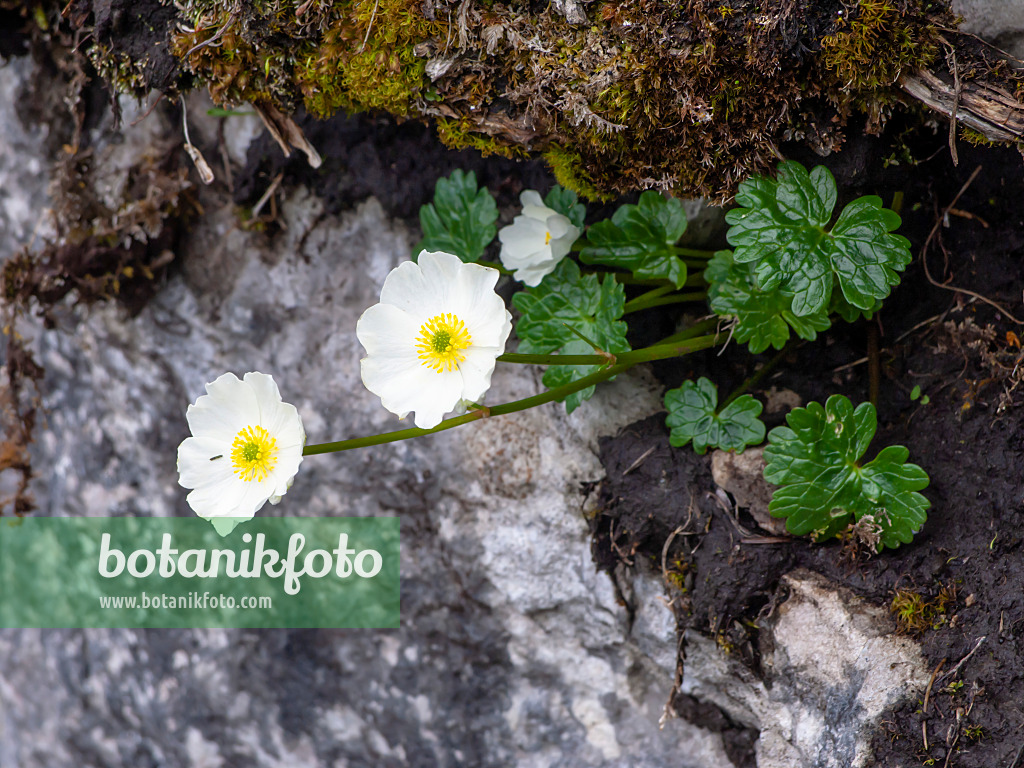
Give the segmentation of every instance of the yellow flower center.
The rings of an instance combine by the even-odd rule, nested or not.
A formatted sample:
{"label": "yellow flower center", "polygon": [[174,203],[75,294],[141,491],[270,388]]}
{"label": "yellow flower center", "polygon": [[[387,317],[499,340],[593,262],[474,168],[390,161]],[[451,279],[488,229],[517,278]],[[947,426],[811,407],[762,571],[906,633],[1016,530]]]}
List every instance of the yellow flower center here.
{"label": "yellow flower center", "polygon": [[462,351],[471,346],[471,337],[462,321],[451,312],[434,316],[422,325],[417,342],[418,357],[425,366],[432,368],[437,372],[450,371],[466,358]]}
{"label": "yellow flower center", "polygon": [[548,230],[546,233],[545,245],[546,245],[550,244],[551,238],[551,234]]}
{"label": "yellow flower center", "polygon": [[231,459],[234,472],[244,481],[262,481],[275,466],[277,461],[277,442],[262,426],[247,426],[237,434],[232,444]]}

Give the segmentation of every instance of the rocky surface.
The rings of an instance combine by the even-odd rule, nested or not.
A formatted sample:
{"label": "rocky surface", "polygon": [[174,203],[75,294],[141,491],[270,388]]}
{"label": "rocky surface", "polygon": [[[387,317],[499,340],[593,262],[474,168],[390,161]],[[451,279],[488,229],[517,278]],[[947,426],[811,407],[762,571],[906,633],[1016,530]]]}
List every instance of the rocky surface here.
{"label": "rocky surface", "polygon": [[[403,629],[394,632],[228,631],[0,631],[0,764],[21,766],[142,765],[528,765],[722,765],[726,759],[718,736],[679,720],[657,727],[674,673],[675,625],[656,582],[636,587],[643,598],[630,624],[609,579],[592,566],[581,484],[599,479],[596,438],[653,411],[659,401],[643,375],[622,378],[570,419],[556,405],[415,442],[308,459],[281,506],[263,512],[288,515],[399,515],[402,519]],[[183,409],[223,370],[273,372],[286,400],[297,404],[312,442],[395,428],[398,424],[359,383],[355,321],[375,300],[385,274],[407,257],[413,234],[372,199],[339,217],[324,216],[321,202],[300,190],[279,197],[283,230],[274,237],[243,231],[228,197],[214,185],[202,198],[206,214],[177,255],[182,265],[136,318],[112,304],[64,308],[54,331],[25,328],[47,373],[41,387],[46,418],[33,449],[39,515],[189,515],[176,479],[175,447],[187,435]],[[20,242],[41,204],[37,186],[14,183],[49,161],[26,144],[6,157],[1,185],[32,216],[5,217]],[[97,132],[97,154],[108,159],[176,137],[178,127],[155,113],[115,141]],[[491,397],[496,401],[538,392],[537,375],[522,368],[499,371]],[[0,69],[0,89],[26,74],[21,65]]]}
{"label": "rocky surface", "polygon": [[790,768],[797,765],[825,768],[860,768],[871,764],[871,744],[880,716],[909,697],[922,694],[930,676],[916,642],[896,635],[887,612],[860,600],[813,572],[799,569],[781,579],[784,599],[764,621],[762,639],[763,680],[753,676],[746,667],[730,661],[710,638],[687,632],[687,671],[681,692],[717,705],[733,719],[761,733],[756,748],[758,768]]}
{"label": "rocky surface", "polygon": [[1024,3],[1004,0],[952,0],[953,11],[963,17],[964,21],[961,28],[965,31],[975,34],[1000,47],[1014,56],[1024,58]]}
{"label": "rocky surface", "polygon": [[[596,440],[659,410],[659,389],[645,373],[621,377],[569,418],[555,405],[410,442],[308,459],[283,503],[261,515],[399,515],[403,522],[401,631],[0,631],[0,764],[23,768],[95,765],[296,766],[673,766],[717,768],[731,763],[719,732],[670,717],[659,727],[676,671],[677,632],[659,573],[619,571],[616,585],[591,562],[586,485],[602,478]],[[335,217],[302,188],[277,194],[280,228],[270,235],[244,230],[221,181],[203,192],[204,214],[177,254],[180,265],[136,317],[111,304],[64,308],[51,331],[27,322],[23,328],[47,373],[42,385],[45,419],[32,450],[41,515],[189,515],[175,477],[175,447],[187,435],[183,411],[220,372],[273,372],[285,399],[297,405],[312,443],[395,428],[396,422],[360,384],[355,323],[389,270],[406,258],[416,234],[371,199]],[[883,708],[921,685],[921,665],[910,642],[893,639],[878,612],[810,574],[795,574],[766,628],[765,683],[701,635],[690,634],[683,693],[756,735],[759,767],[863,764],[866,737]],[[45,144],[11,110],[0,110],[0,158],[0,257],[26,241],[45,206]],[[121,135],[101,126],[93,137],[98,155],[113,161],[178,138],[179,125],[157,111]],[[489,397],[496,402],[537,392],[538,376],[527,368],[501,368]],[[22,60],[0,69],[0,94],[18,93],[33,70]],[[213,135],[199,102],[189,111],[194,138]],[[253,125],[239,123],[229,153],[238,162]],[[906,685],[890,687],[889,664],[904,664]],[[140,114],[126,103],[125,127]]]}

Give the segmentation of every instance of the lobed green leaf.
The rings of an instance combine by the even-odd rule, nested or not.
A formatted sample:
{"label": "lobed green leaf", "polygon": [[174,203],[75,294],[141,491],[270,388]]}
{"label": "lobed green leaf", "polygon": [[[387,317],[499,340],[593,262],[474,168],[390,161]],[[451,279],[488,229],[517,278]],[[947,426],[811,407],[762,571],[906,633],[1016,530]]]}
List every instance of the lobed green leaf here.
{"label": "lobed green leaf", "polygon": [[716,385],[707,378],[702,377],[696,381],[687,381],[679,388],[666,392],[665,403],[668,414],[666,422],[671,431],[670,442],[673,446],[681,447],[692,441],[695,452],[703,456],[709,446],[742,454],[746,446],[761,443],[764,439],[766,430],[759,418],[763,405],[751,395],[742,395],[719,411],[717,407],[718,398]]}
{"label": "lobed green leaf", "polygon": [[[578,266],[572,259],[565,259],[538,286],[516,293],[511,300],[521,316],[516,325],[520,352],[532,354],[594,354],[593,348],[569,328],[573,328],[606,352],[617,353],[629,351],[630,347],[626,339],[626,324],[620,320],[625,307],[625,290],[610,274],[600,279],[595,275],[582,275]],[[575,366],[549,366],[541,380],[551,389],[573,382],[599,370],[601,366]],[[590,387],[565,398],[566,409],[569,413],[593,395],[594,387]]]}
{"label": "lobed green leaf", "polygon": [[869,312],[899,281],[898,273],[910,262],[909,241],[890,232],[900,225],[899,215],[881,206],[881,200],[874,196],[860,197],[845,207],[832,229],[827,229],[837,198],[835,180],[827,169],[820,166],[808,173],[801,164],[789,160],[780,164],[775,180],[758,177],[742,182],[735,199],[739,206],[725,215],[730,228],[726,237],[735,248],[734,258],[737,263],[754,263],[757,282],[764,291],[781,286],[793,293],[792,312],[801,317],[825,311],[837,282],[848,304]]}
{"label": "lobed green leaf", "polygon": [[583,262],[627,269],[636,277],[642,279],[667,279],[680,288],[685,284],[687,276],[686,264],[678,257],[674,246],[686,229],[687,221],[680,201],[673,198],[666,198],[657,192],[650,190],[642,193],[636,205],[627,204],[620,207],[611,218],[594,224],[588,231],[580,256]]}
{"label": "lobed green leaf", "polygon": [[768,436],[769,444],[765,451],[765,479],[779,487],[774,493],[768,509],[773,516],[787,518],[787,530],[798,535],[813,534],[818,541],[834,536],[868,516],[880,530],[879,549],[909,542],[925,521],[929,501],[918,492],[928,486],[928,476],[919,466],[905,463],[910,453],[903,446],[891,446],[881,451],[874,460],[862,466],[858,463],[868,448],[877,428],[876,411],[870,403],[863,403],[855,409],[847,397],[833,394],[823,405],[812,401],[806,408],[795,408],[787,417],[787,426],[774,428]]}
{"label": "lobed green leaf", "polygon": [[424,237],[414,250],[414,259],[422,251],[442,251],[457,255],[463,262],[477,262],[496,235],[498,212],[494,199],[486,188],[478,188],[475,172],[466,173],[457,169],[447,178],[437,179],[433,203],[422,206],[420,210],[420,222]]}
{"label": "lobed green leaf", "polygon": [[735,318],[736,322],[732,330],[733,336],[739,343],[748,343],[749,350],[756,355],[770,347],[781,350],[789,339],[791,328],[801,338],[812,340],[816,338],[817,333],[828,329],[831,323],[827,312],[823,310],[802,317],[792,310],[793,293],[778,288],[763,290],[759,288],[750,265],[735,263],[731,251],[719,251],[709,262],[703,276],[708,283],[708,302],[714,313],[725,318]]}

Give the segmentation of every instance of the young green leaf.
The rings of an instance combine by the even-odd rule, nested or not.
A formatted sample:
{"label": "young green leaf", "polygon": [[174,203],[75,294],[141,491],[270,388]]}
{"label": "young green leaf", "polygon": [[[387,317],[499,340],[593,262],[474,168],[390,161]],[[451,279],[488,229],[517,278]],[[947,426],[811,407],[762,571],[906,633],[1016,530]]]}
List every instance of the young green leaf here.
{"label": "young green leaf", "polygon": [[760,177],[742,182],[735,199],[739,207],[725,215],[730,227],[726,237],[735,248],[734,259],[741,263],[754,262],[757,282],[766,291],[781,285],[794,293],[792,312],[801,317],[824,310],[831,298],[836,280],[847,301],[855,307],[871,311],[877,299],[884,299],[899,281],[898,274],[910,263],[909,241],[890,232],[900,225],[899,215],[881,206],[881,199],[873,195],[858,198],[845,207],[832,229],[827,229],[837,197],[835,180],[826,168],[818,166],[809,173],[798,163],[789,160],[779,165],[776,181]]}
{"label": "young green leaf", "polygon": [[[601,280],[594,274],[582,276],[577,263],[566,258],[539,286],[516,293],[511,300],[522,315],[516,325],[520,352],[531,354],[594,354],[592,346],[570,329],[574,329],[600,346],[603,351],[614,353],[629,351],[630,347],[626,340],[626,324],[620,320],[625,304],[625,289],[609,274]],[[587,366],[550,366],[541,379],[546,387],[553,388],[567,384],[600,370],[600,365]],[[566,408],[569,413],[594,394],[594,386],[566,397]]]}
{"label": "young green leaf", "polygon": [[474,172],[465,173],[457,168],[448,179],[442,178],[437,181],[433,203],[422,206],[420,210],[420,222],[424,237],[413,251],[414,259],[422,251],[442,251],[457,255],[463,262],[476,262],[496,236],[498,211],[494,200],[487,188],[479,189]]}
{"label": "young green leaf", "polygon": [[709,305],[716,314],[724,318],[735,318],[736,322],[732,332],[738,342],[747,343],[751,352],[758,355],[770,346],[781,350],[790,337],[790,327],[802,338],[812,340],[816,338],[817,332],[826,330],[831,326],[827,312],[821,311],[805,316],[797,316],[792,310],[793,293],[779,289],[761,290],[757,286],[751,265],[735,263],[731,251],[718,251],[708,264],[703,276],[709,285],[707,293]]}
{"label": "young green leaf", "polygon": [[681,447],[692,441],[695,453],[703,455],[709,446],[742,453],[746,446],[761,443],[765,436],[765,426],[759,418],[763,405],[751,395],[742,395],[719,411],[717,407],[718,397],[716,385],[707,378],[702,377],[696,381],[687,381],[679,388],[666,392],[665,405],[668,411],[666,422],[671,431],[670,442],[673,446]]}
{"label": "young green leaf", "polygon": [[795,408],[787,417],[787,427],[776,427],[768,436],[769,444],[765,451],[765,479],[778,486],[769,505],[770,514],[787,519],[787,529],[796,535],[813,534],[816,540],[823,540],[844,531],[851,523],[870,516],[872,523],[880,529],[879,549],[909,543],[925,521],[930,502],[918,492],[928,486],[929,478],[921,467],[906,463],[909,453],[902,445],[884,448],[869,464],[859,464],[877,429],[876,411],[870,403],[863,403],[855,409],[847,397],[833,394],[823,406],[813,401],[805,408]]}
{"label": "young green leaf", "polygon": [[630,269],[636,278],[670,280],[680,289],[687,280],[686,266],[676,253],[674,246],[686,229],[687,221],[680,201],[673,198],[666,198],[657,192],[650,190],[642,193],[636,205],[627,204],[620,207],[611,218],[594,224],[588,231],[580,256],[583,262]]}
{"label": "young green leaf", "polygon": [[553,210],[566,216],[572,224],[582,231],[584,227],[586,208],[584,204],[578,202],[577,194],[573,191],[557,185],[552,188],[544,199],[545,205]]}

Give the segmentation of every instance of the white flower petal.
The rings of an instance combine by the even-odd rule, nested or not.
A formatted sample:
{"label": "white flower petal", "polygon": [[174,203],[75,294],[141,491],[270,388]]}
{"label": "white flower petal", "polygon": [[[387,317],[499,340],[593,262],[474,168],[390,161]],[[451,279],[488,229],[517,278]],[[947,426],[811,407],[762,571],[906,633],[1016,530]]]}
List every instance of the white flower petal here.
{"label": "white flower petal", "polygon": [[187,488],[196,488],[224,475],[217,462],[224,461],[230,463],[231,444],[226,441],[208,437],[188,437],[179,445],[177,457],[177,469],[179,473],[179,484]]}
{"label": "white flower petal", "polygon": [[565,215],[555,213],[547,218],[546,223],[547,230],[550,235],[552,240],[557,239],[561,239],[573,231],[578,237],[579,231]]}
{"label": "white flower petal", "polygon": [[479,347],[474,347],[466,351],[465,360],[460,363],[459,368],[463,381],[463,399],[473,402],[479,402],[490,387],[491,378],[495,367],[495,357],[502,352],[493,348]]}
{"label": "white flower petal", "polygon": [[520,194],[520,200],[523,206],[523,214],[524,216],[544,222],[550,215],[557,213],[544,204],[542,198],[538,192],[531,190],[527,190]]}
{"label": "white flower petal", "polygon": [[521,204],[524,208],[528,206],[533,207],[545,207],[540,193],[534,190],[524,190],[520,195],[520,200]]}
{"label": "white flower petal", "polygon": [[515,218],[512,225],[503,228],[498,234],[502,245],[500,256],[503,265],[514,272],[514,278],[529,286],[537,286],[544,277],[555,269],[562,258],[568,254],[581,231],[565,216],[537,203],[540,199],[537,193],[528,190],[520,196],[524,204],[523,214]]}
{"label": "white flower petal", "polygon": [[187,409],[186,416],[192,435],[198,437],[204,436],[217,437],[229,433],[233,436],[246,426],[255,423],[254,413],[258,419],[258,407],[255,392],[232,373],[226,373],[206,385],[207,395],[201,396]]}
{"label": "white flower petal", "polygon": [[[404,262],[390,272],[385,281],[381,291],[381,304],[392,305],[409,313],[415,317],[428,318],[436,314],[435,307],[446,304],[447,296],[447,285],[443,277],[439,277],[435,268],[437,253],[422,251],[416,263],[410,261]],[[457,261],[461,262],[455,255],[443,254]]]}
{"label": "white flower petal", "polygon": [[404,359],[417,360],[416,346],[422,323],[434,315],[424,316],[418,323],[410,312],[391,304],[382,303],[370,307],[365,310],[357,322],[356,333],[358,339],[369,355],[375,355]]}
{"label": "white flower petal", "polygon": [[556,238],[553,237],[549,244],[551,254],[556,266],[571,250],[573,245],[579,237],[581,231],[574,226],[570,225],[570,230],[563,236]]}
{"label": "white flower petal", "polygon": [[542,219],[535,219],[521,215],[514,218],[512,224],[502,228],[497,235],[502,245],[503,259],[506,252],[513,257],[524,250],[536,250],[543,247],[546,243],[548,232],[546,221]]}
{"label": "white flower petal", "polygon": [[530,287],[534,287],[540,284],[544,277],[554,271],[559,262],[556,258],[548,261],[538,262],[531,266],[521,268],[515,271],[514,275],[515,279]]}
{"label": "white flower petal", "polygon": [[362,380],[369,390],[381,398],[382,405],[388,410],[402,418],[416,410],[415,424],[423,427],[423,411],[440,413],[430,426],[435,426],[447,412],[453,409],[462,396],[462,377],[458,370],[444,371],[439,372],[417,361],[416,365],[407,365],[393,359],[367,358],[360,362]]}

